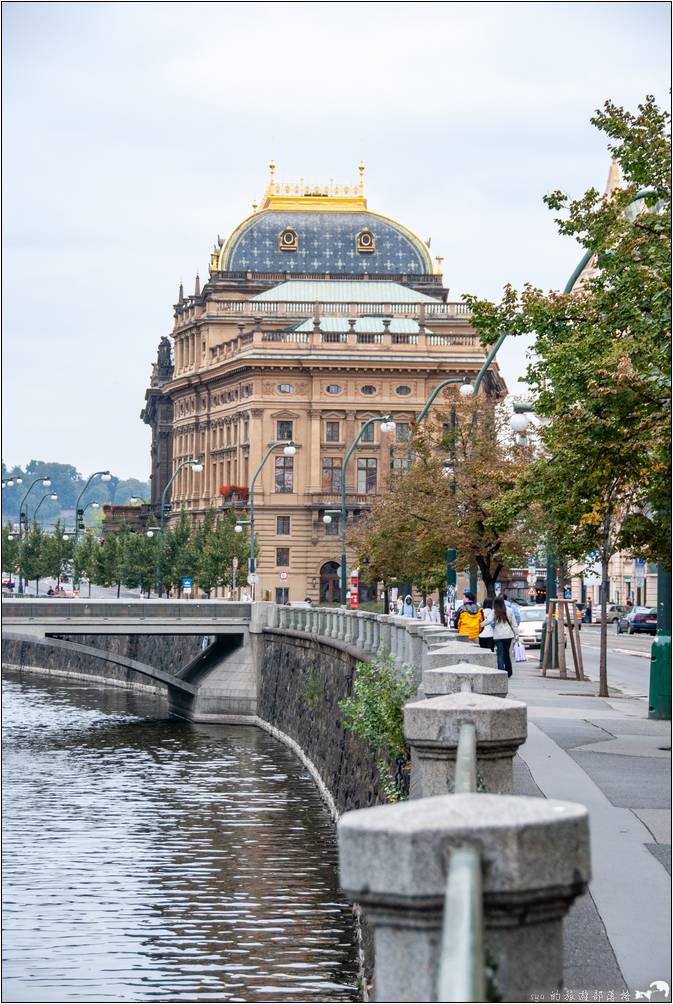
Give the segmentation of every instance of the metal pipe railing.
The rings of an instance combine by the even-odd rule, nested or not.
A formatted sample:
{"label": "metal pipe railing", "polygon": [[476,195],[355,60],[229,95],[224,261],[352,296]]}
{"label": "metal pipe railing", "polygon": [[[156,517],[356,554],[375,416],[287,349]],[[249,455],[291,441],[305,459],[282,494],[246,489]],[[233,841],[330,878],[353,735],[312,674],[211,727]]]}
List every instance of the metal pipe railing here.
{"label": "metal pipe railing", "polygon": [[456,758],[454,791],[456,794],[477,793],[477,762],[476,729],[474,722],[462,722],[460,730]]}
{"label": "metal pipe railing", "polygon": [[481,1002],[485,1000],[484,956],[483,939],[483,908],[481,862],[479,850],[475,847],[461,846],[452,850],[450,855],[446,889],[437,1000],[441,1002]]}

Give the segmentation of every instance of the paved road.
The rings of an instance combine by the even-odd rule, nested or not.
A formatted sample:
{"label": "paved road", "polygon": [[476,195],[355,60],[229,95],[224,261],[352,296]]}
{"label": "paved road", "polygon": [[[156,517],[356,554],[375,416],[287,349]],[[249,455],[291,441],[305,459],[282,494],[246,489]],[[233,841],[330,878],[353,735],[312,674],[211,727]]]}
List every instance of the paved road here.
{"label": "paved road", "polygon": [[[647,698],[649,694],[650,652],[653,639],[651,635],[617,635],[615,625],[608,625],[608,684],[617,688],[627,695]],[[599,633],[600,629],[598,625],[582,625],[581,641],[585,673],[592,680],[599,680]],[[528,649],[528,660],[538,662],[539,658],[539,649]],[[567,651],[568,674],[572,676],[572,657],[569,645]]]}

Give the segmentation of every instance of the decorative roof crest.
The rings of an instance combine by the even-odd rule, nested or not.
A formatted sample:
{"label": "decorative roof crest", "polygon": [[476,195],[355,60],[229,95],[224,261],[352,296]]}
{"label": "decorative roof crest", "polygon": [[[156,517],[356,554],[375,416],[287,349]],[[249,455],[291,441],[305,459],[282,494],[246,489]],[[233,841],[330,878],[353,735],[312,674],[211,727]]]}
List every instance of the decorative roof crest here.
{"label": "decorative roof crest", "polygon": [[259,207],[253,202],[253,210],[272,208],[273,204],[277,205],[282,200],[288,200],[300,204],[306,200],[331,200],[338,203],[357,201],[360,206],[366,207],[364,192],[364,176],[365,166],[362,160],[358,166],[359,181],[349,184],[338,184],[331,178],[328,183],[317,183],[308,181],[302,177],[298,182],[288,182],[276,180],[276,164],[272,159],[269,164],[269,179],[265,194]]}

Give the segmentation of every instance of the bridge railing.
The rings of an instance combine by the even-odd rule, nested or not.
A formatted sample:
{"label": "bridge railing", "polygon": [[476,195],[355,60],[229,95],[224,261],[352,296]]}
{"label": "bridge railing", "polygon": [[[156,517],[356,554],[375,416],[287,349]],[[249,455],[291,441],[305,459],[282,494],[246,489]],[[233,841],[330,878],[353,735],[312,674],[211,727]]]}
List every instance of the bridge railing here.
{"label": "bridge railing", "polygon": [[250,620],[253,614],[253,603],[236,603],[218,600],[132,600],[38,599],[33,598],[20,600],[2,600],[2,618],[18,618],[32,620],[54,619],[75,620],[150,620],[161,619],[190,620],[233,619]]}

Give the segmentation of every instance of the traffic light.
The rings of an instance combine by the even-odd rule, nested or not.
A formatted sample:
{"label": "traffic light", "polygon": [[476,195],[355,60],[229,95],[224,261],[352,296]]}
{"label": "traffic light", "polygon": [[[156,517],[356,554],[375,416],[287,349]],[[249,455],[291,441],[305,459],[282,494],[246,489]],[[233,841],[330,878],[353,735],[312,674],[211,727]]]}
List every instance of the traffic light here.
{"label": "traffic light", "polygon": [[171,512],[172,508],[172,507],[171,503],[167,502],[163,504],[163,510],[164,514],[167,514]]}
{"label": "traffic light", "polygon": [[85,528],[85,524],[83,520],[84,519],[78,519],[78,529],[80,530],[84,530]]}
{"label": "traffic light", "polygon": [[78,508],[76,512],[77,517],[83,517],[84,513],[84,509],[82,508]]}

